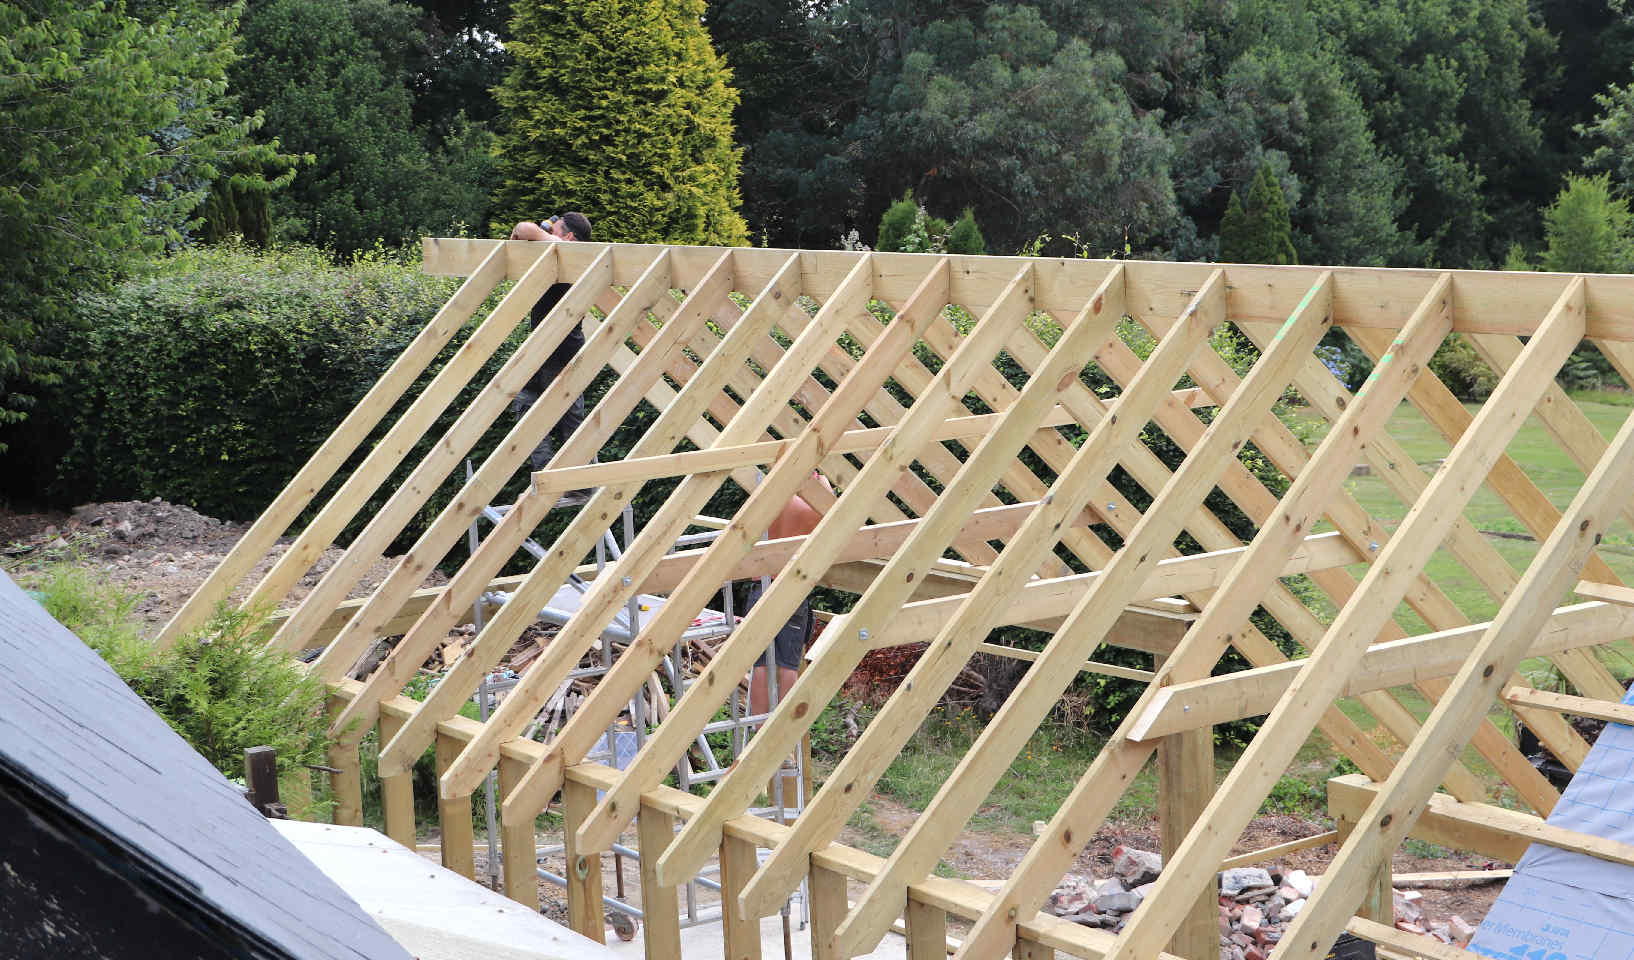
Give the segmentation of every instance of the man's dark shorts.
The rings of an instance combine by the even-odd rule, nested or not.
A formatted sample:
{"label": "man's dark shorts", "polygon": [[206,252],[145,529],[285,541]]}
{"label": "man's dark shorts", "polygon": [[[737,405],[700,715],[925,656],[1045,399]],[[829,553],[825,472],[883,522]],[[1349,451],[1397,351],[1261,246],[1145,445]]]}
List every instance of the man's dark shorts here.
{"label": "man's dark shorts", "polygon": [[[803,600],[773,640],[775,661],[779,667],[794,670],[800,670],[805,648],[812,635],[815,621],[808,599]],[[751,583],[746,611],[758,602],[762,594],[761,582],[756,580]]]}

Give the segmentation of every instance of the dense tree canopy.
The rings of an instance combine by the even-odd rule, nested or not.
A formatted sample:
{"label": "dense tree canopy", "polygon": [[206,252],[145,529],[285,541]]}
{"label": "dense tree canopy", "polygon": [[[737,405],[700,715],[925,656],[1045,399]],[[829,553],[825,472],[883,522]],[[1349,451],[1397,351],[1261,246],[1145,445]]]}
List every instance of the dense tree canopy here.
{"label": "dense tree canopy", "polygon": [[363,249],[380,240],[393,244],[425,234],[486,223],[488,139],[458,115],[444,118],[442,140],[430,129],[414,125],[411,68],[428,54],[417,8],[389,0],[257,0],[244,15],[243,32],[250,53],[233,75],[247,102],[265,113],[268,130],[288,148],[310,155],[315,161],[300,170],[292,187],[273,198],[278,231],[284,236],[321,243],[343,253]]}
{"label": "dense tree canopy", "polygon": [[[1621,0],[1235,0],[1227,5],[1175,0],[474,0],[0,0],[0,225],[7,239],[0,283],[0,424],[14,422],[69,361],[60,355],[81,293],[180,246],[241,236],[253,243],[305,240],[338,257],[427,234],[503,230],[514,219],[582,208],[596,221],[598,238],[832,247],[842,242],[1015,252],[1050,236],[1075,253],[1199,259],[1295,259],[1305,263],[1630,269],[1621,206],[1634,192],[1634,17]],[[1270,182],[1286,207],[1273,249],[1238,229]],[[911,192],[906,218],[887,209]]]}
{"label": "dense tree canopy", "polygon": [[0,418],[0,425],[18,421],[34,403],[34,390],[58,377],[69,361],[56,352],[73,317],[70,307],[75,294],[111,280],[135,258],[179,242],[214,180],[233,164],[274,163],[272,151],[250,144],[252,123],[227,112],[226,71],[233,58],[234,8],[220,9],[193,2],[175,4],[140,21],[117,3],[31,0],[25,3],[0,3],[0,202]]}

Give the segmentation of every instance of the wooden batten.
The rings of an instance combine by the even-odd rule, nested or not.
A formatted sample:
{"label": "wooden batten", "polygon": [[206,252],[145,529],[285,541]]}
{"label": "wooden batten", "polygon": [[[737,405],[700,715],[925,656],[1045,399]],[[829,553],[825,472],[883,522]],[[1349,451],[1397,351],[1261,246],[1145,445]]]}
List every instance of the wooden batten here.
{"label": "wooden batten", "polygon": [[[164,645],[205,620],[303,513],[312,517],[250,595],[278,607],[272,651],[320,649],[310,670],[331,689],[335,820],[361,819],[360,742],[378,729],[380,792],[388,835],[414,843],[413,764],[435,750],[444,863],[474,874],[471,794],[497,769],[507,895],[536,906],[534,818],[559,794],[565,819],[569,921],[592,939],[603,937],[601,856],[633,826],[638,837],[647,957],[679,953],[678,887],[719,860],[725,945],[731,957],[759,956],[758,922],[807,881],[813,957],[853,957],[896,928],[914,959],[1073,956],[1103,960],[1212,955],[1217,936],[1211,885],[1216,870],[1336,843],[1333,866],[1278,948],[1291,958],[1348,930],[1391,953],[1460,960],[1466,952],[1424,944],[1389,926],[1390,854],[1407,834],[1512,861],[1536,841],[1634,867],[1634,847],[1551,827],[1543,819],[1560,796],[1487,716],[1508,709],[1572,770],[1589,751],[1567,716],[1634,722],[1596,648],[1634,635],[1634,598],[1593,537],[1615,518],[1633,520],[1634,425],[1608,441],[1552,377],[1584,337],[1634,378],[1634,276],[1174,263],[436,238],[424,241],[426,271],[467,279],[159,636]],[[933,875],[966,822],[1082,670],[1146,684],[1134,706],[997,891]],[[840,830],[975,655],[1030,661],[1029,671],[888,858],[838,844]],[[1162,777],[1165,870],[1120,935],[1041,915],[1046,897],[1154,754]],[[662,785],[791,613],[817,584],[854,595],[808,651],[801,676],[706,797]],[[914,642],[927,649],[791,823],[754,815],[759,795],[868,653]],[[764,576],[772,582],[621,770],[586,759],[723,583]],[[1232,858],[1226,852],[1306,739],[1319,729],[1364,772],[1328,784],[1335,831]],[[547,743],[523,735],[624,606],[642,594],[665,599]],[[484,723],[458,713],[559,587],[574,576],[586,585],[580,604]],[[1505,448],[1530,416],[1588,477],[1571,506],[1552,504]],[[1480,409],[1466,409],[1427,366],[1449,334],[1462,333],[1502,380]],[[1540,546],[1522,573],[1461,512],[1484,484]],[[496,589],[509,593],[422,703],[402,695],[429,655]],[[1410,403],[1453,449],[1440,470],[1420,468],[1387,430],[1400,404]],[[1475,624],[1426,561],[1444,547],[1502,610]],[[513,419],[510,400],[576,324],[587,340],[532,409]],[[442,587],[424,582],[502,489],[522,493]],[[529,452],[593,381],[610,385],[543,471],[527,467]],[[1351,392],[1320,359],[1317,341],[1337,329],[1375,360],[1368,383]],[[671,490],[603,569],[585,562],[605,532],[658,483]],[[1217,791],[1209,746],[1214,724],[1268,717]],[[1370,514],[1345,486],[1360,463],[1409,509],[1398,524]],[[1303,442],[1272,409],[1293,392],[1330,426],[1321,443]],[[761,536],[796,494],[820,515],[812,533],[771,541]],[[1467,742],[1532,813],[1491,805],[1488,783],[1456,759]],[[1523,656],[1548,657],[1574,691],[1534,690],[1514,668]],[[299,603],[290,594],[345,527],[363,528]],[[344,598],[398,537],[414,544],[366,597]],[[593,491],[548,544],[538,533],[563,491]],[[455,419],[395,489],[386,482],[445,413]],[[1048,636],[1040,652],[996,645],[990,631],[1017,624]],[[538,329],[521,334],[536,299],[557,281],[573,286]],[[1235,368],[1215,345],[1229,322],[1259,358]],[[469,450],[506,433],[466,482],[448,480]],[[1108,664],[1106,645],[1152,654],[1152,668]],[[522,343],[486,385],[474,379],[507,340]],[[523,574],[506,567],[530,537],[546,550]],[[719,533],[707,546],[672,550],[678,535],[703,526]],[[390,636],[391,652],[355,680],[361,655]],[[1423,721],[1398,696],[1407,685],[1433,705]],[[1249,619],[1266,614],[1293,644],[1280,646]],[[1429,626],[1410,636],[1392,615],[1408,607]],[[1337,709],[1351,697],[1388,737]],[[597,459],[614,436],[633,436],[623,457]],[[1228,648],[1251,667],[1214,675]],[[1138,326],[1156,342],[1144,357],[1126,333]],[[717,510],[727,483],[746,494]]]}

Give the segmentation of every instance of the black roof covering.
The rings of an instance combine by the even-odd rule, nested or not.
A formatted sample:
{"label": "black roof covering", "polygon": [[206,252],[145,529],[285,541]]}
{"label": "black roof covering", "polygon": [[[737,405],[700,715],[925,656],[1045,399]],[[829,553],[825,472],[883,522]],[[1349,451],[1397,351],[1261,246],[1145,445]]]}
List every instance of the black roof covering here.
{"label": "black roof covering", "polygon": [[0,805],[10,816],[0,827],[0,955],[79,955],[82,946],[104,956],[205,956],[403,958],[409,957],[363,910],[250,807],[241,792],[171,730],[100,658],[0,571]]}

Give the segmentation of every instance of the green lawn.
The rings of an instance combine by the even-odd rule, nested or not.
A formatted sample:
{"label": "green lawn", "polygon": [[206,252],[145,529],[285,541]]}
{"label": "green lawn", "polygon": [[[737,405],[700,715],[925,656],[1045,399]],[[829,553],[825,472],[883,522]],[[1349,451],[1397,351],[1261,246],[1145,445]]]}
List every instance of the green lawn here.
{"label": "green lawn", "polygon": [[[1556,443],[1536,417],[1529,418],[1506,450],[1556,508],[1565,509],[1580,487],[1586,475]],[[1503,500],[1484,485],[1466,506],[1465,515],[1519,574],[1538,549],[1537,542],[1498,534],[1525,535],[1529,533]],[[1475,623],[1491,619],[1500,604],[1448,550],[1437,550],[1425,572]],[[1400,406],[1391,420],[1387,431],[1426,472],[1434,472],[1437,462],[1446,456],[1452,445],[1410,404]],[[1395,528],[1408,509],[1379,477],[1353,475],[1345,485],[1352,496],[1388,528]],[[1613,523],[1600,548],[1600,555],[1624,580],[1634,580],[1634,532],[1625,516]],[[1617,394],[1601,394],[1597,400],[1577,398],[1579,407],[1604,436],[1611,437],[1631,412],[1630,403],[1607,403],[1604,399],[1621,399]],[[1410,634],[1426,631],[1424,622],[1403,604],[1396,619]],[[1294,415],[1309,420],[1312,446],[1324,435],[1328,424],[1317,415]],[[1365,564],[1352,569],[1358,578],[1366,572]],[[1478,405],[1466,405],[1473,414]]]}

